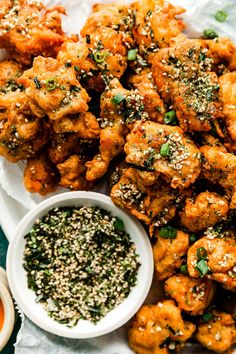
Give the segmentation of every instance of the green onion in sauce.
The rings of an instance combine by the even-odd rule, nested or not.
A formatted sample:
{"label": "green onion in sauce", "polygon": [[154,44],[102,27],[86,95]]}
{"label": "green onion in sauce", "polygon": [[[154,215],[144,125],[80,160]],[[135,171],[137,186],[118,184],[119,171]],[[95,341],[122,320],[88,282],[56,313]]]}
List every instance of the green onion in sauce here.
{"label": "green onion in sauce", "polygon": [[24,267],[27,272],[28,286],[36,292],[37,299],[53,319],[70,327],[74,326],[81,319],[96,323],[126,298],[137,281],[137,275],[139,267],[138,257],[135,245],[126,231],[124,222],[120,219],[112,216],[108,211],[95,207],[72,207],[70,208],[56,208],[51,210],[40,220],[36,220],[30,232],[25,236],[26,244],[24,255]]}

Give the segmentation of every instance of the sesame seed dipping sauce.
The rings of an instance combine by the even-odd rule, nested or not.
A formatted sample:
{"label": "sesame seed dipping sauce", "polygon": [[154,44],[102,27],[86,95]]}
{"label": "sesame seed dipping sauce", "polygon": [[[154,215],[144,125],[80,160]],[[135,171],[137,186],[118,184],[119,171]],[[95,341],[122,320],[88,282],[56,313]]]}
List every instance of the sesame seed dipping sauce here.
{"label": "sesame seed dipping sauce", "polygon": [[81,319],[96,323],[104,317],[110,311],[119,305],[129,294],[132,288],[136,285],[138,270],[140,266],[135,246],[126,230],[122,220],[113,216],[105,209],[94,207],[64,207],[52,209],[40,219],[36,220],[29,233],[25,236],[26,242],[23,265],[27,273],[28,287],[36,292],[36,301],[41,303],[49,315],[58,322],[70,327],[75,326]]}

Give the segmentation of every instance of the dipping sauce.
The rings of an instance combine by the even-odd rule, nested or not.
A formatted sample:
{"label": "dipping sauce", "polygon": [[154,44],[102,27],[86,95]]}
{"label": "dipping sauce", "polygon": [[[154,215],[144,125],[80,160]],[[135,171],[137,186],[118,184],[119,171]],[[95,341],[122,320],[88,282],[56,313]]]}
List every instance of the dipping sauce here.
{"label": "dipping sauce", "polygon": [[3,305],[1,299],[0,300],[0,332],[2,330],[4,321],[4,310]]}

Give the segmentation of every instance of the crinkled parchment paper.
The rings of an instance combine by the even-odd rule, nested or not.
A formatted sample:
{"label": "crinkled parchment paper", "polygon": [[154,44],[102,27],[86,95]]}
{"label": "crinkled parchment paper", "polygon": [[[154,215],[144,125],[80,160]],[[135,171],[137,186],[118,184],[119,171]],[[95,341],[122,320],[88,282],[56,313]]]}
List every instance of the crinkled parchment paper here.
{"label": "crinkled parchment paper", "polygon": [[[131,354],[132,352],[127,345],[127,329],[124,325],[124,327],[108,335],[93,339],[85,340],[74,340],[62,338],[52,335],[40,329],[25,318],[23,322],[22,327],[18,335],[15,354],[82,354]],[[235,0],[169,0],[174,4],[179,5],[187,9],[186,13],[182,15],[187,26],[187,32],[189,36],[195,38],[201,36],[204,29],[211,28],[221,35],[229,36],[236,43],[236,31],[235,27],[236,15],[236,5]],[[28,210],[44,198],[37,195],[33,195],[27,192],[23,184],[23,179],[24,161],[13,165],[0,157],[0,186],[8,195],[17,201],[26,209]],[[114,0],[45,0],[45,4],[50,5],[60,4],[64,5],[68,12],[68,17],[63,17],[63,26],[66,32],[71,33],[78,33],[89,14],[93,4],[99,2],[114,2]],[[217,22],[214,17],[217,10],[225,10],[228,15],[227,21],[224,23]],[[204,353],[200,348],[187,346],[185,353]],[[0,52],[0,58],[4,56],[4,52]],[[104,190],[99,191],[104,192]]]}

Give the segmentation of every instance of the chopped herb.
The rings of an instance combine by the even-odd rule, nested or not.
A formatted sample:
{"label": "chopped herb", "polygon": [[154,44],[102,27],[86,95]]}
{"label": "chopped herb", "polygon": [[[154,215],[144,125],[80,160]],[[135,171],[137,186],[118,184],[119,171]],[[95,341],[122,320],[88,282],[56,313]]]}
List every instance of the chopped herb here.
{"label": "chopped herb", "polygon": [[223,10],[219,10],[215,15],[215,19],[219,22],[225,22],[227,18],[228,14]]}
{"label": "chopped herb", "polygon": [[170,226],[165,226],[160,229],[159,234],[162,238],[171,239],[175,239],[177,234],[177,230],[174,228]]}
{"label": "chopped herb", "polygon": [[176,111],[172,110],[172,111],[167,112],[164,117],[164,123],[166,124],[175,125],[177,124]]}
{"label": "chopped herb", "polygon": [[123,94],[119,94],[119,93],[114,96],[113,97],[111,100],[112,103],[116,105],[120,104],[121,102],[125,100],[125,96]]}
{"label": "chopped herb", "polygon": [[114,225],[114,227],[118,230],[123,231],[125,230],[125,226],[123,221],[121,219],[117,218],[116,219]]}
{"label": "chopped herb", "polygon": [[106,52],[102,52],[98,51],[99,52],[94,53],[93,57],[94,59],[97,63],[101,63],[104,62],[105,58],[107,55],[107,53]]}
{"label": "chopped herb", "polygon": [[72,92],[79,92],[82,90],[78,87],[73,85],[71,85],[70,90]]}
{"label": "chopped herb", "polygon": [[36,76],[33,80],[37,89],[40,89],[42,86],[37,77]]}
{"label": "chopped herb", "polygon": [[218,34],[213,30],[211,29],[207,29],[205,30],[204,31],[204,35],[207,39],[211,39],[218,38]]}
{"label": "chopped herb", "polygon": [[164,143],[166,144],[162,144],[160,150],[160,155],[163,157],[167,157],[169,155],[170,151],[170,147],[169,143]]}
{"label": "chopped herb", "polygon": [[201,62],[205,60],[206,58],[206,57],[205,53],[200,53],[199,56],[199,62]]}
{"label": "chopped herb", "polygon": [[47,79],[46,82],[46,88],[48,91],[52,91],[56,89],[58,85],[58,83],[56,79],[54,79],[50,78],[52,79]]}
{"label": "chopped herb", "polygon": [[71,63],[70,62],[66,62],[68,63],[65,63],[65,67],[67,68],[71,67]]}
{"label": "chopped herb", "polygon": [[207,264],[203,258],[202,260],[200,260],[197,264],[195,268],[197,269],[199,273],[202,278],[209,272],[209,269]]}
{"label": "chopped herb", "polygon": [[185,265],[181,265],[180,268],[180,272],[183,274],[188,274],[188,269],[186,263]]}
{"label": "chopped herb", "polygon": [[191,243],[192,243],[196,242],[197,238],[195,234],[190,234],[189,239]]}
{"label": "chopped herb", "polygon": [[206,259],[207,257],[207,252],[205,248],[203,247],[201,247],[197,249],[197,256],[199,260]]}
{"label": "chopped herb", "polygon": [[75,64],[74,69],[76,72],[79,72],[79,67],[76,65]]}
{"label": "chopped herb", "polygon": [[213,319],[214,317],[212,313],[211,312],[207,312],[202,315],[202,320],[205,322],[207,322]]}
{"label": "chopped herb", "polygon": [[132,49],[128,51],[128,55],[127,57],[128,61],[135,61],[137,57],[137,49]]}

